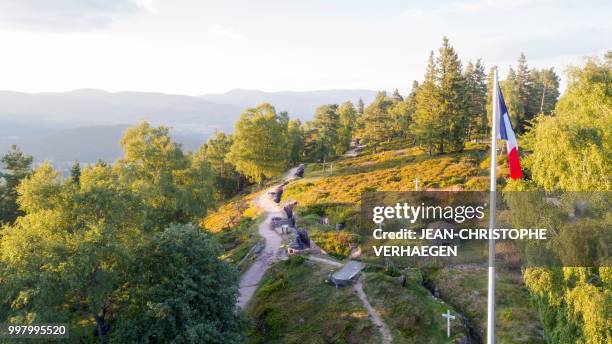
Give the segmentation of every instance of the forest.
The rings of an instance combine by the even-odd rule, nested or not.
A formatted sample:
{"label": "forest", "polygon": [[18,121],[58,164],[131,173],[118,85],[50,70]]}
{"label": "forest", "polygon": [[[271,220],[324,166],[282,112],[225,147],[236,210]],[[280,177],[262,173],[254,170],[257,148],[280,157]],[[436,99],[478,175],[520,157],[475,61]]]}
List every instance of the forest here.
{"label": "forest", "polygon": [[[222,228],[207,228],[202,219],[229,202],[259,189],[295,165],[321,166],[339,160],[349,149],[360,145],[372,153],[383,152],[391,145],[418,150],[424,160],[462,152],[468,144],[486,144],[490,134],[493,65],[487,68],[481,59],[464,63],[445,37],[439,49],[430,53],[422,80],[414,81],[404,97],[399,91],[380,91],[372,103],[323,104],[316,109],[312,120],[304,123],[266,103],[245,109],[230,134],[218,131],[195,152],[186,151],[171,139],[168,128],[142,122],[126,130],[122,139],[123,156],[116,161],[101,161],[83,166],[76,161],[66,179],[47,161],[33,168],[33,158],[15,146],[3,156],[0,178],[0,323],[69,323],[71,342],[134,342],[243,343],[250,319],[235,310],[240,269],[222,257],[225,250],[216,233]],[[526,178],[516,181],[498,180],[503,190],[582,191],[612,191],[612,50],[603,57],[588,57],[582,65],[568,67],[566,91],[560,95],[560,78],[554,68],[530,68],[523,53],[500,83],[521,148]],[[526,268],[522,275],[550,343],[611,343],[612,325],[609,306],[612,299],[612,268],[606,267]],[[609,213],[599,220],[610,224]]]}

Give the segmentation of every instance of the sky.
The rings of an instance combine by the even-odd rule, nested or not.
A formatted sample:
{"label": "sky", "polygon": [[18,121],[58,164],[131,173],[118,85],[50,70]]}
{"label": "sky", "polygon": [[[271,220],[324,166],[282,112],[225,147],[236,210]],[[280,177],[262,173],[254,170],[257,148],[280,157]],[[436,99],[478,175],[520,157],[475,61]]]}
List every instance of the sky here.
{"label": "sky", "polygon": [[612,49],[612,1],[514,0],[401,1],[397,0],[307,0],[224,0],[0,0],[0,89],[28,92],[64,91],[82,88],[97,88],[112,91],[132,90],[192,95],[224,92],[235,88],[258,89],[265,91],[339,89],[397,89],[406,94],[414,80],[422,80],[429,51],[439,48],[443,36],[447,36],[464,63],[481,57],[486,67],[498,64],[502,78],[510,65],[515,65],[520,53],[524,51],[530,67],[554,67],[562,77],[567,65],[581,64],[585,56],[602,56],[607,49]]}

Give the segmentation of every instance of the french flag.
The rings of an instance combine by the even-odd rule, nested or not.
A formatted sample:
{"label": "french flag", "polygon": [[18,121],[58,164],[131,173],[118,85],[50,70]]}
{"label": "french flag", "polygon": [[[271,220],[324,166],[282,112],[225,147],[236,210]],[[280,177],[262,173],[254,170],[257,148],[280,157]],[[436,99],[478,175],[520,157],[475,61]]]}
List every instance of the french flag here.
{"label": "french flag", "polygon": [[502,93],[501,88],[498,88],[499,102],[499,128],[498,137],[506,141],[509,162],[510,176],[513,179],[519,179],[523,178],[523,175],[520,163],[518,151],[518,146],[515,134],[513,130],[505,102]]}

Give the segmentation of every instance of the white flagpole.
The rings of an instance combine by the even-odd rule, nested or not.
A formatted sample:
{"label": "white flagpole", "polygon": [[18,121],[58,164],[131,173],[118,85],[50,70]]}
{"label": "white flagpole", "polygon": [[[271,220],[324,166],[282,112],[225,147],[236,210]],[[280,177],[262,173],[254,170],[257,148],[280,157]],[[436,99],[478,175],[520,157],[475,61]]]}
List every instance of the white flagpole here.
{"label": "white flagpole", "polygon": [[[490,202],[489,206],[490,212],[489,216],[490,222],[489,221],[490,232],[496,225],[496,176],[497,154],[496,146],[500,112],[498,88],[498,79],[497,68],[494,71],[492,106],[493,113],[492,120],[491,138],[490,189]],[[490,237],[489,242],[488,277],[488,297],[487,302],[488,306],[487,313],[487,344],[495,344],[495,240]]]}

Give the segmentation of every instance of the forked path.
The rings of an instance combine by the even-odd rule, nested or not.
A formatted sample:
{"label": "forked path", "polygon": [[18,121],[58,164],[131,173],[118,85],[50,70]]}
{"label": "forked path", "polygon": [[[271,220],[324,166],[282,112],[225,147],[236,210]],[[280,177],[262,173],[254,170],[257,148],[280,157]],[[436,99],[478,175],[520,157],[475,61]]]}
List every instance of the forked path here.
{"label": "forked path", "polygon": [[[381,334],[382,338],[382,343],[387,344],[392,344],[392,336],[390,331],[382,319],[371,305],[363,288],[362,276],[359,276],[355,282],[353,286],[356,292],[358,297],[362,302],[371,320],[374,324],[379,330]],[[313,261],[318,262],[336,267],[342,267],[342,263],[329,259],[320,257],[312,256],[307,257]]]}
{"label": "forked path", "polygon": [[[257,206],[265,212],[266,216],[263,222],[258,225],[258,234],[264,239],[265,245],[263,250],[256,260],[242,276],[239,285],[239,296],[237,301],[237,305],[241,310],[245,307],[255,292],[265,272],[272,263],[276,261],[282,241],[281,236],[275,231],[271,229],[271,222],[273,217],[285,217],[279,205],[274,202],[268,193],[271,190],[276,189],[279,185],[275,185],[263,192],[255,201]],[[295,179],[297,168],[293,168],[288,173],[284,181],[289,181]]]}

